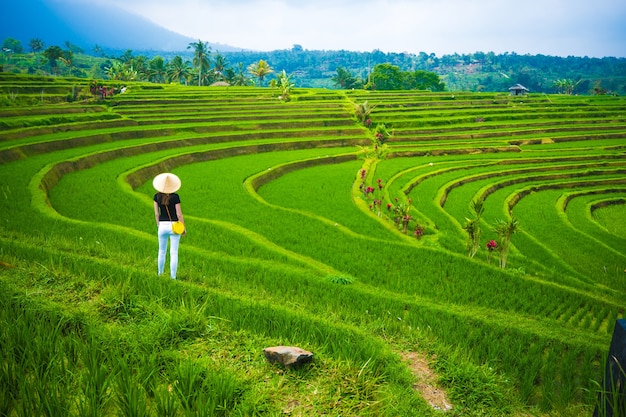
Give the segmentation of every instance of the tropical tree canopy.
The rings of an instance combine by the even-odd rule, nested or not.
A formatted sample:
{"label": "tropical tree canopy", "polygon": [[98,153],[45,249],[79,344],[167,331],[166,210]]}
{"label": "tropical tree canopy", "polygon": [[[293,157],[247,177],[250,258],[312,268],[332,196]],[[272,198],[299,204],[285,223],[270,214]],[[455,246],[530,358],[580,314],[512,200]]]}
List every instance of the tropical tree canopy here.
{"label": "tropical tree canopy", "polygon": [[348,89],[363,88],[363,81],[357,78],[348,70],[340,66],[338,66],[336,70],[338,75],[332,77],[332,80],[337,87],[344,89]]}
{"label": "tropical tree canopy", "polygon": [[239,86],[243,86],[248,85],[250,81],[246,76],[244,68],[244,64],[241,62],[239,62],[237,67],[237,71],[233,70],[231,70],[232,74],[232,80],[229,79],[229,83],[232,85]]}
{"label": "tropical tree canopy", "polygon": [[63,50],[58,46],[50,46],[43,52],[44,56],[48,59],[50,66],[50,67],[55,68],[57,67],[57,60],[63,56]]}
{"label": "tropical tree canopy", "polygon": [[569,79],[559,79],[554,82],[554,86],[556,89],[558,93],[560,93],[568,95],[572,95],[576,87],[581,81],[582,80],[579,80],[575,82],[573,80]]}
{"label": "tropical tree canopy", "polygon": [[417,70],[411,73],[407,73],[405,79],[407,89],[428,90],[433,91],[443,91],[445,88],[445,83],[442,82],[437,74],[433,72],[422,70]]}
{"label": "tropical tree canopy", "polygon": [[30,39],[29,45],[32,53],[36,53],[41,52],[44,48],[44,43],[41,39],[37,38],[32,38],[34,39]]}
{"label": "tropical tree canopy", "polygon": [[17,40],[13,38],[7,38],[3,41],[2,46],[2,48],[8,50],[12,51],[14,53],[23,53],[23,47],[21,41]]}
{"label": "tropical tree canopy", "polygon": [[156,56],[148,62],[148,69],[147,74],[148,72],[149,81],[159,83],[163,83],[166,78],[166,74],[167,70],[165,62],[163,58],[159,56]]}
{"label": "tropical tree canopy", "polygon": [[193,66],[198,72],[198,86],[202,85],[202,82],[207,78],[203,74],[207,74],[210,68],[209,56],[211,47],[210,49],[207,42],[203,42],[199,39],[197,42],[193,42],[188,45],[187,49],[194,49],[194,56],[192,62]]}
{"label": "tropical tree canopy", "polygon": [[214,73],[217,80],[222,80],[225,78],[225,74],[224,74],[227,66],[227,62],[224,56],[222,55],[218,52],[215,57],[214,62]]}
{"label": "tropical tree canopy", "polygon": [[111,66],[106,69],[107,76],[112,80],[131,81],[136,81],[139,77],[139,73],[135,67],[129,62],[114,61]]}
{"label": "tropical tree canopy", "polygon": [[182,83],[186,84],[189,77],[191,73],[191,68],[188,61],[183,61],[182,57],[177,54],[167,66],[166,75],[168,82]]}
{"label": "tropical tree canopy", "polygon": [[423,70],[417,70],[413,72],[407,72],[403,71],[397,66],[387,63],[377,64],[370,75],[370,80],[366,86],[367,89],[384,90],[421,90],[442,91],[445,89],[445,85],[436,73]]}
{"label": "tropical tree canopy", "polygon": [[[207,55],[204,67],[195,69],[193,78],[185,79],[186,83],[210,83],[221,78],[233,79],[238,74],[237,63],[243,62],[245,76],[248,82],[252,78],[246,67],[262,59],[272,63],[272,67],[286,70],[299,87],[313,87],[359,89],[369,80],[368,75],[376,65],[387,63],[398,67],[408,75],[402,81],[403,89],[420,89],[462,91],[490,91],[507,92],[510,86],[519,83],[535,93],[588,94],[609,94],[626,95],[626,58],[559,57],[540,55],[521,55],[513,53],[496,54],[492,52],[478,52],[467,54],[449,54],[438,57],[433,53],[384,53],[378,50],[363,52],[341,50],[317,51],[305,50],[298,44],[291,49],[268,51],[228,51]],[[133,57],[130,50],[117,57],[95,44],[85,56],[77,56],[82,52],[78,46],[65,42],[58,45],[65,50],[69,49],[76,55],[72,75],[80,77],[95,78],[105,77],[104,70],[115,59],[126,62],[130,59],[136,60],[131,64],[138,73],[138,80],[149,81],[151,77],[147,67],[139,63],[141,56]],[[59,68],[52,66],[47,58],[39,53],[49,47],[37,43],[27,43],[23,49],[20,42],[12,37],[0,41],[5,49],[2,53],[4,72],[35,73],[58,73]],[[192,42],[188,59],[190,65],[198,42]],[[34,52],[34,56],[19,57],[22,49]],[[429,71],[438,74],[445,83],[430,78]],[[200,41],[201,50],[208,54],[208,45]],[[151,51],[145,58],[145,65],[155,56]],[[221,71],[219,55],[223,56],[226,66]],[[385,86],[369,84],[367,88],[379,89]],[[331,75],[327,70],[330,64],[332,69]],[[258,86],[258,79],[254,74],[254,81]],[[419,74],[416,70],[426,71]]]}
{"label": "tropical tree canopy", "polygon": [[69,50],[64,51],[62,55],[58,59],[65,64],[68,68],[68,75],[71,74],[72,66],[73,68],[74,58],[74,54],[71,49],[67,49]]}
{"label": "tropical tree canopy", "polygon": [[254,63],[248,66],[248,72],[259,79],[259,85],[262,85],[264,80],[265,76],[274,72],[273,70],[265,60],[261,59],[256,63]]}
{"label": "tropical tree canopy", "polygon": [[400,90],[404,89],[404,84],[403,82],[404,74],[399,67],[388,63],[383,63],[375,66],[370,76],[370,80],[366,86],[367,89],[380,90]]}

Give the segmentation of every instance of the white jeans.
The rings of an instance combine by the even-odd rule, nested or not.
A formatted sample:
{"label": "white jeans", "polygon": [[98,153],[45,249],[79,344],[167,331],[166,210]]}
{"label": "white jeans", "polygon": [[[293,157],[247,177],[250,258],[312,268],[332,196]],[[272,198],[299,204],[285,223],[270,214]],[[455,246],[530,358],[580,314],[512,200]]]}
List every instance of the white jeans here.
{"label": "white jeans", "polygon": [[162,275],[164,272],[166,256],[168,243],[168,238],[170,243],[170,274],[171,278],[176,279],[177,268],[178,264],[178,249],[181,236],[172,232],[172,222],[168,221],[160,221],[158,228],[158,239],[159,243],[158,258],[158,274]]}

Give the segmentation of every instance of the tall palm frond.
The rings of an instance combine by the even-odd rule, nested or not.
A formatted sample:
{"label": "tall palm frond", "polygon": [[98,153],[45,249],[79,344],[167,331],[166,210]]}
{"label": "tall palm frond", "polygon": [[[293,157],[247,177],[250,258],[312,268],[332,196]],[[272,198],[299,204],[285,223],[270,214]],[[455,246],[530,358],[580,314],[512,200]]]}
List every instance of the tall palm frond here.
{"label": "tall palm frond", "polygon": [[175,82],[177,83],[184,82],[185,84],[191,72],[191,68],[188,61],[184,61],[181,57],[177,55],[171,60],[167,66],[166,75],[169,82]]}
{"label": "tall palm frond", "polygon": [[248,66],[248,72],[259,79],[259,85],[262,86],[265,76],[269,74],[274,72],[267,62],[261,59],[258,63],[254,63]]}
{"label": "tall palm frond", "polygon": [[203,42],[199,39],[197,42],[193,42],[188,45],[187,49],[194,49],[194,57],[192,62],[193,66],[198,70],[197,80],[198,78],[198,85],[199,87],[205,78],[202,74],[208,72],[210,68],[209,56],[211,48],[209,47],[207,42]]}

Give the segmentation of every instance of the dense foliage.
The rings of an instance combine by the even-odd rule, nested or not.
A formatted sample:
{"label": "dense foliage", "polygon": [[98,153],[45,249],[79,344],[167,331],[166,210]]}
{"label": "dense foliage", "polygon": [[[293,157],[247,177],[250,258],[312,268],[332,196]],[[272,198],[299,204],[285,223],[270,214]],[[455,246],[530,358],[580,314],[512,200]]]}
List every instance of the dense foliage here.
{"label": "dense foliage", "polygon": [[[448,91],[506,91],[512,85],[520,83],[532,92],[578,94],[626,94],[626,58],[620,57],[591,58],[587,57],[561,57],[541,55],[521,55],[514,53],[477,52],[470,54],[447,54],[439,57],[432,53],[386,53],[376,49],[370,52],[305,50],[297,44],[292,49],[263,52],[250,51],[228,52],[213,51],[200,40],[193,47],[181,52],[129,51],[109,51],[106,55],[98,46],[88,53],[69,43],[61,47],[56,45],[46,46],[38,39],[31,40],[28,53],[18,40],[8,38],[3,41],[3,51],[0,62],[3,71],[36,74],[56,74],[92,78],[121,78],[159,83],[178,82],[196,85],[206,85],[223,80],[233,85],[243,85],[264,81],[245,69],[264,61],[277,74],[284,70],[297,87],[313,87],[359,89],[371,83],[376,66],[383,65],[401,72],[414,74],[414,82],[391,83],[391,88],[424,88],[424,80],[429,89],[438,90],[444,85]],[[203,46],[203,72],[198,72],[197,45]],[[431,84],[430,73],[440,78]]]}

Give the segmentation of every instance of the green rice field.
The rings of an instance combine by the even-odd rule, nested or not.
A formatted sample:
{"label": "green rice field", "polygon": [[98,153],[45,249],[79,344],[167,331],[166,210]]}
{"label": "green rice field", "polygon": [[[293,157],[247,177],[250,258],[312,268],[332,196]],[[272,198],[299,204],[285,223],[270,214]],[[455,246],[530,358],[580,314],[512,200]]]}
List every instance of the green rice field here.
{"label": "green rice field", "polygon": [[[626,98],[611,96],[530,95],[519,97],[495,93],[294,89],[288,102],[280,101],[276,89],[251,87],[195,87],[130,83],[125,92],[103,100],[89,94],[89,80],[0,74],[0,380],[0,416],[591,416],[596,405],[615,321],[624,317],[626,284]],[[152,178],[160,172],[173,172],[183,180],[180,195],[188,234],[182,238],[177,281],[157,274]],[[269,363],[262,352],[266,346],[294,345],[314,353],[313,362],[292,369]],[[358,107],[368,109],[367,117],[359,118]]]}

